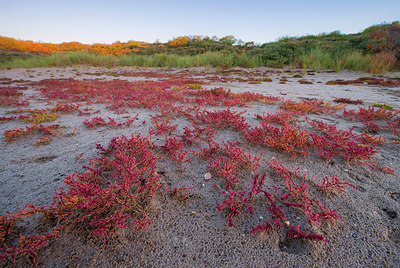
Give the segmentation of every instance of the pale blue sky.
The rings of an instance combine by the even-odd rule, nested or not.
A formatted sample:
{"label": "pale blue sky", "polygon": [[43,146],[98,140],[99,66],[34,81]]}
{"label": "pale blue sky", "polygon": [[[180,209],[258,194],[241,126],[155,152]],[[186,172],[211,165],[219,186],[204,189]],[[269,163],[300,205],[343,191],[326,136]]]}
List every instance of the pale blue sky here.
{"label": "pale blue sky", "polygon": [[241,0],[198,0],[173,1],[149,0],[136,1],[122,0],[107,1],[97,0],[65,0],[61,1],[25,0],[0,0],[0,5],[2,9],[0,17],[0,35],[20,39],[56,43],[67,41],[77,41],[88,44],[97,43],[112,43],[118,40],[122,42],[130,40],[152,42],[157,41],[165,42],[175,37],[186,35],[202,35],[222,37],[228,35],[233,35],[240,40],[261,43],[272,41],[284,36],[298,36],[339,30],[343,33],[356,33],[371,25],[400,20],[400,1],[379,0],[335,1],[304,1],[292,0],[281,1]]}

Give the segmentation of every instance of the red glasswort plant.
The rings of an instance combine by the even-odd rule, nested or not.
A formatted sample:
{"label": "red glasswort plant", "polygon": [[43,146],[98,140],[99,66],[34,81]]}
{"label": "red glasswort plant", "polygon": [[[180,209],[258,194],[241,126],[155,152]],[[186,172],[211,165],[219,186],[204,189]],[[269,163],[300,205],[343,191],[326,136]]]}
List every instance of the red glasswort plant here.
{"label": "red glasswort plant", "polygon": [[201,148],[198,144],[197,147],[199,148],[200,152],[199,152],[192,150],[192,151],[196,156],[207,159],[210,158],[215,158],[220,151],[221,149],[219,143],[216,142],[212,139],[211,139],[207,141],[208,145],[208,148]]}
{"label": "red glasswort plant", "polygon": [[[154,146],[140,135],[136,135],[129,139],[123,136],[112,140],[107,149],[103,149],[104,154],[102,158],[93,160],[91,167],[86,167],[88,173],[76,173],[66,179],[66,183],[71,189],[67,192],[61,191],[56,195],[54,204],[56,208],[55,213],[57,217],[79,224],[85,222],[94,227],[93,235],[108,239],[110,233],[114,232],[116,228],[127,228],[128,224],[127,219],[133,217],[139,223],[144,221],[149,223],[146,208],[149,202],[162,187],[156,172],[156,163],[157,159],[150,150]],[[141,228],[147,228],[144,224]],[[112,155],[107,157],[108,153]]]}
{"label": "red glasswort plant", "polygon": [[260,152],[262,153],[258,156],[252,156],[249,150],[246,155],[245,150],[239,147],[234,144],[228,144],[224,143],[225,147],[224,154],[228,156],[236,161],[238,165],[238,168],[247,170],[253,173],[257,171],[259,165],[262,157],[263,155],[263,151]]}
{"label": "red glasswort plant", "polygon": [[354,104],[363,104],[363,101],[361,100],[354,100],[347,98],[336,98],[332,101],[339,103]]}
{"label": "red glasswort plant", "polygon": [[196,187],[183,187],[177,188],[179,187],[174,187],[174,189],[169,194],[180,201],[184,201],[188,199],[190,191],[194,189]]}
{"label": "red glasswort plant", "polygon": [[25,106],[29,105],[29,102],[25,100],[20,100],[20,99],[23,94],[20,90],[24,90],[28,88],[26,87],[0,87],[0,105],[3,106],[15,106],[13,105],[21,106]]}
{"label": "red glasswort plant", "polygon": [[399,140],[400,138],[400,117],[395,118],[394,120],[390,121],[388,119],[387,123],[388,127]]}
{"label": "red glasswort plant", "polygon": [[[280,200],[286,198],[278,198],[277,193],[279,188],[275,187],[275,193],[270,193],[264,190],[264,184],[266,177],[265,173],[261,176],[255,175],[251,191],[235,191],[231,190],[228,192],[222,190],[222,194],[226,196],[222,204],[218,205],[217,210],[221,211],[227,208],[229,212],[228,219],[228,226],[231,227],[235,225],[233,221],[234,217],[241,214],[245,207],[252,215],[254,212],[254,203],[256,198],[260,193],[264,196],[267,202],[267,209],[270,213],[271,217],[265,223],[255,226],[250,232],[254,234],[258,232],[267,231],[269,234],[273,229],[278,230],[283,227],[287,230],[287,235],[295,238],[315,240],[326,240],[323,236],[318,234],[314,234],[302,231],[299,226],[294,226],[286,219],[285,212],[277,205],[275,200]],[[284,204],[291,207],[300,208],[305,207],[301,204],[295,204],[286,201]]]}
{"label": "red glasswort plant", "polygon": [[213,160],[210,158],[208,159],[209,165],[211,169],[217,176],[222,178],[226,178],[226,185],[228,189],[234,184],[238,183],[237,176],[238,178],[239,163],[234,159],[224,158],[221,154],[219,157]]}
{"label": "red glasswort plant", "polygon": [[359,107],[359,111],[351,110],[348,111],[346,110],[343,111],[343,117],[346,118],[353,120],[356,119],[360,121],[366,121],[366,122],[378,120],[387,120],[392,118],[399,114],[399,111],[395,110],[387,110],[383,108],[375,109],[374,107],[362,108],[364,107]]}
{"label": "red glasswort plant", "polygon": [[6,121],[12,121],[16,119],[16,117],[12,116],[10,117],[0,117],[0,123]]}
{"label": "red glasswort plant", "polygon": [[168,153],[172,156],[176,156],[178,151],[180,151],[184,146],[185,145],[183,141],[175,137],[170,137],[172,138],[167,139],[164,145],[161,146],[161,147],[164,151]]}
{"label": "red glasswort plant", "polygon": [[308,179],[306,175],[304,173],[303,177],[304,181],[313,183],[322,193],[334,193],[338,191],[342,193],[344,193],[346,189],[347,185],[357,190],[361,190],[349,182],[339,180],[336,175],[331,177],[325,176],[321,183],[316,182],[316,178]]}
{"label": "red glasswort plant", "polygon": [[310,133],[314,146],[319,150],[318,154],[322,157],[327,159],[331,159],[337,155],[341,155],[345,158],[350,161],[355,160],[363,160],[368,159],[378,151],[374,150],[376,145],[368,146],[365,144],[360,145],[359,141],[362,141],[362,137],[353,132],[354,127],[349,130],[345,130],[337,129],[335,125],[329,125],[321,121],[313,122],[306,120],[314,129],[323,133],[322,136],[315,133]]}
{"label": "red glasswort plant", "polygon": [[158,122],[157,117],[152,117],[152,125],[153,123],[156,127],[156,132],[159,135],[170,135],[174,132],[178,125],[176,124],[174,125],[170,123],[170,119],[168,118],[163,118],[161,122],[162,123]]}
{"label": "red glasswort plant", "polygon": [[296,102],[292,100],[288,99],[290,100],[282,100],[280,107],[283,109],[295,111],[299,111],[305,114],[308,113],[313,113],[318,114],[322,112],[325,112],[329,110],[329,108],[327,108],[322,100],[305,100],[300,102]]}
{"label": "red glasswort plant", "polygon": [[175,152],[175,154],[171,156],[173,160],[179,163],[180,171],[181,172],[183,172],[183,163],[185,163],[191,161],[191,158],[187,159],[186,160],[187,154],[191,151],[189,150],[184,151],[183,148],[180,148],[179,151]]}
{"label": "red glasswort plant", "polygon": [[225,110],[212,112],[206,110],[198,112],[195,117],[198,120],[204,123],[206,123],[216,128],[224,129],[230,127],[236,130],[241,130],[249,127],[245,120],[242,116],[246,111],[240,112],[233,112],[229,109]]}
{"label": "red glasswort plant", "polygon": [[90,120],[87,120],[83,121],[83,124],[87,125],[87,127],[91,128],[95,128],[99,126],[108,126],[116,128],[117,127],[130,126],[135,121],[138,116],[137,114],[134,118],[131,118],[129,119],[125,122],[116,122],[115,119],[112,118],[107,116],[107,117],[109,121],[108,122],[104,119],[100,117],[95,117]]}
{"label": "red glasswort plant", "polygon": [[193,125],[193,129],[190,129],[187,127],[184,128],[184,134],[182,135],[182,139],[186,144],[190,146],[194,143],[203,141],[203,137],[204,138],[209,141],[217,132],[218,131],[212,129],[210,126],[203,128]]}
{"label": "red glasswort plant", "polygon": [[299,153],[307,157],[309,149],[311,145],[310,136],[307,131],[303,131],[299,128],[301,127],[293,126],[290,124],[285,124],[281,127],[275,126],[268,124],[264,124],[262,128],[256,127],[247,131],[247,132],[243,133],[246,141],[259,145],[272,147],[280,151],[292,153],[292,157],[296,157]]}
{"label": "red glasswort plant", "polygon": [[8,218],[2,217],[0,224],[0,238],[4,240],[12,230],[16,219],[28,217],[40,213],[57,219],[57,226],[47,234],[41,235],[20,236],[19,246],[5,247],[1,248],[0,260],[14,259],[18,256],[27,255],[31,256],[34,262],[36,261],[36,252],[49,243],[49,241],[58,237],[62,229],[83,226],[93,235],[107,240],[118,228],[127,228],[132,221],[137,230],[146,228],[152,223],[146,210],[149,203],[155,195],[161,192],[163,186],[159,180],[160,176],[156,172],[157,159],[151,150],[155,147],[145,138],[140,135],[135,135],[129,139],[123,136],[112,140],[107,148],[99,147],[103,153],[103,157],[96,159],[91,159],[91,167],[84,167],[88,171],[85,173],[77,172],[64,179],[69,188],[68,192],[61,189],[55,194],[53,203],[49,208],[31,205],[26,209],[10,216]]}
{"label": "red glasswort plant", "polygon": [[304,114],[299,111],[294,111],[280,110],[282,111],[278,111],[276,114],[272,114],[268,113],[266,116],[265,114],[261,115],[256,114],[255,117],[262,120],[261,124],[264,125],[262,126],[273,123],[283,125],[287,123],[294,123],[299,122],[299,120],[293,117]]}
{"label": "red glasswort plant", "polygon": [[[45,135],[46,135],[47,138],[58,135],[57,130],[57,129],[61,128],[60,125],[56,124],[49,125],[45,126],[41,125],[38,125],[34,124],[36,125],[27,126],[24,128],[19,128],[8,130],[7,130],[2,134],[6,137],[6,141],[9,142],[15,141],[23,136],[31,135],[35,133],[39,133]],[[39,142],[41,138],[40,137]]]}
{"label": "red glasswort plant", "polygon": [[[222,191],[221,193],[225,195],[226,195],[226,197],[222,204],[218,205],[217,208],[220,212],[225,208],[229,209],[228,223],[229,227],[234,227],[233,218],[234,217],[238,215],[242,213],[240,212],[246,204],[250,204],[252,202],[251,201],[248,196],[248,192],[247,191],[243,191],[237,192],[232,190],[228,192]],[[251,205],[249,210],[252,214],[252,207]]]}

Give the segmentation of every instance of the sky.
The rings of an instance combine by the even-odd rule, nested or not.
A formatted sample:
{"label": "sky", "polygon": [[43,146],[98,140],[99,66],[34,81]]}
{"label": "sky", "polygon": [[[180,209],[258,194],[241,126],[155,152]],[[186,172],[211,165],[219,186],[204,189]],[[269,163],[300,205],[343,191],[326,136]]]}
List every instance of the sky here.
{"label": "sky", "polygon": [[185,0],[181,1],[155,0],[115,0],[111,1],[95,0],[48,0],[10,0],[0,0],[0,5],[2,9],[0,17],[0,35],[17,39],[56,43],[76,41],[86,44],[124,42],[131,40],[148,42],[152,43],[156,41],[166,42],[176,37],[187,35],[215,36],[222,37],[231,35],[246,42],[253,41],[258,44],[274,41],[280,38],[288,36],[300,36],[311,34],[327,33],[338,30],[342,33],[357,33],[372,25],[400,20],[400,0],[358,0],[310,1],[289,0],[283,1],[239,0]]}

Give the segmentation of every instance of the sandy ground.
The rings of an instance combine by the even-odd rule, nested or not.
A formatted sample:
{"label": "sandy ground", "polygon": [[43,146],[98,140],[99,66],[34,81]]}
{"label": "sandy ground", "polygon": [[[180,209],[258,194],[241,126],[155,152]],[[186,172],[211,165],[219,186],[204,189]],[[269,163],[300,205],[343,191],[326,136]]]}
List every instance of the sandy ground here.
{"label": "sandy ground", "polygon": [[[194,187],[187,201],[179,202],[161,194],[152,201],[150,213],[153,223],[148,230],[137,232],[130,229],[118,230],[114,237],[106,242],[83,235],[79,230],[65,233],[62,237],[45,248],[39,256],[39,266],[50,267],[139,267],[233,267],[328,267],[398,267],[400,260],[400,223],[398,215],[400,211],[400,157],[399,144],[384,144],[377,147],[378,153],[373,158],[383,166],[389,167],[395,171],[395,176],[362,165],[338,159],[330,163],[315,156],[291,158],[289,154],[284,154],[268,148],[248,148],[257,153],[263,150],[263,161],[271,161],[273,156],[292,169],[300,166],[300,171],[310,177],[321,178],[334,175],[357,186],[360,191],[348,187],[347,193],[332,197],[324,197],[324,202],[336,208],[345,220],[327,228],[327,242],[313,242],[286,238],[284,230],[275,231],[270,234],[252,235],[250,230],[269,216],[265,208],[260,209],[253,215],[246,213],[235,218],[235,227],[228,227],[226,216],[215,208],[224,200],[213,184],[222,182],[217,177],[205,182],[203,175],[209,171],[206,161],[195,160],[184,164],[184,172],[180,173],[177,165],[167,161],[160,161],[158,168],[166,184],[179,187]],[[114,129],[106,127],[88,129],[82,122],[95,116],[110,116],[119,121],[125,121],[126,114],[116,114],[101,104],[92,104],[93,110],[101,110],[100,114],[84,116],[73,114],[64,114],[53,123],[65,126],[65,133],[77,127],[77,134],[70,137],[55,138],[48,146],[35,146],[35,137],[26,137],[8,144],[3,137],[0,146],[0,216],[6,211],[16,212],[31,203],[41,206],[50,205],[55,191],[64,185],[63,179],[69,174],[83,170],[82,166],[87,164],[87,158],[99,157],[95,144],[107,145],[113,137],[135,133],[146,134],[150,126],[150,115],[157,113],[146,109],[128,110],[130,116],[138,115],[138,120],[131,127]],[[370,75],[344,71],[337,73],[316,73],[304,74],[302,78],[314,82],[310,85],[298,83],[299,78],[293,78],[285,72],[267,74],[274,81],[255,84],[235,82],[224,83],[216,82],[203,87],[211,88],[220,86],[233,92],[247,91],[295,99],[306,98],[318,98],[329,102],[336,98],[362,99],[365,107],[381,102],[400,110],[400,87],[340,85],[325,85],[326,81],[338,79],[350,80]],[[0,70],[0,78],[35,81],[51,78],[144,80],[146,78],[101,75],[106,72],[138,71],[133,68],[104,69],[92,67],[47,68]],[[253,125],[257,125],[254,115],[276,111],[277,106],[255,103],[248,107],[231,109],[237,111],[246,110],[245,119]],[[318,118],[330,123],[339,123],[338,128],[349,129],[354,125],[356,133],[360,131],[363,124],[325,115],[309,115],[311,119]],[[41,94],[32,87],[24,91],[25,97],[31,97],[29,108],[42,108],[55,106],[39,100]],[[27,233],[46,229],[46,224],[38,220],[21,222]],[[13,128],[27,126],[22,120],[0,123],[0,133]],[[219,139],[234,141],[238,139],[238,135],[229,131],[221,131]],[[29,260],[21,259],[15,263],[3,262],[0,266],[30,266]],[[174,123],[179,124],[176,135],[183,134],[182,127],[188,124],[182,119],[177,119]],[[251,182],[251,176],[247,174],[240,179],[245,188]],[[6,112],[15,108],[0,106],[0,116],[8,116]],[[389,140],[393,139],[392,133],[382,131],[381,135]],[[197,68],[194,70],[215,73],[214,69]],[[278,84],[283,75],[288,77],[286,84]],[[145,71],[165,72],[165,70],[150,68]],[[275,178],[271,175],[268,183],[273,186]],[[160,138],[155,144],[161,145],[166,139]],[[399,73],[392,73],[385,76],[397,77]],[[349,105],[347,109],[356,109],[357,105]],[[261,166],[261,171],[265,172],[266,168]],[[20,86],[25,83],[13,83]]]}

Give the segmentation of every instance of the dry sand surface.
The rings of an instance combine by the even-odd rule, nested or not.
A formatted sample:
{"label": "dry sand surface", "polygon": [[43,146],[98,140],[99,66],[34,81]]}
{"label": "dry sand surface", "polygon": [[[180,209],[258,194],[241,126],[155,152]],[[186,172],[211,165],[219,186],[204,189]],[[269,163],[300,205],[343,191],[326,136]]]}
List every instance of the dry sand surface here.
{"label": "dry sand surface", "polygon": [[[400,159],[399,144],[392,144],[396,139],[392,132],[382,129],[376,135],[386,138],[386,143],[377,145],[375,154],[367,162],[376,162],[381,166],[394,170],[394,175],[355,161],[349,162],[341,155],[328,161],[318,156],[315,150],[308,156],[291,157],[291,153],[280,152],[272,147],[245,144],[241,146],[255,155],[263,154],[257,174],[267,174],[266,188],[273,193],[274,185],[282,186],[282,178],[273,173],[265,163],[275,158],[292,170],[299,168],[299,174],[321,181],[326,176],[335,176],[356,186],[359,190],[347,187],[345,193],[336,192],[327,195],[310,186],[313,193],[319,200],[342,215],[343,219],[314,225],[297,208],[285,207],[287,217],[294,226],[300,225],[304,230],[323,235],[327,241],[313,241],[288,237],[285,227],[266,233],[250,234],[251,229],[265,221],[272,216],[261,196],[256,202],[253,215],[246,210],[234,217],[234,227],[228,227],[228,210],[218,211],[217,207],[225,198],[221,191],[226,189],[224,180],[213,173],[210,180],[205,180],[204,176],[210,169],[208,162],[191,154],[192,160],[182,165],[183,173],[179,169],[179,165],[166,155],[162,153],[156,166],[162,182],[168,187],[194,187],[186,200],[181,201],[166,194],[160,194],[155,197],[148,208],[152,223],[147,230],[136,231],[132,228],[118,229],[107,242],[88,234],[84,227],[66,230],[57,241],[52,241],[38,253],[38,265],[45,267],[183,267],[328,267],[398,267],[400,260]],[[102,103],[82,103],[80,109],[89,108],[93,111],[100,110],[98,114],[82,115],[75,113],[63,114],[52,123],[64,126],[63,133],[70,133],[76,126],[76,135],[56,137],[47,145],[35,146],[38,135],[27,136],[8,143],[3,135],[0,145],[0,215],[5,215],[5,211],[16,212],[32,203],[38,206],[49,206],[57,189],[64,186],[64,178],[77,171],[86,171],[81,167],[89,165],[87,159],[100,157],[96,144],[106,146],[113,138],[123,135],[130,138],[133,133],[141,133],[146,137],[151,126],[151,116],[159,112],[144,108],[128,109],[119,114]],[[215,80],[201,86],[206,89],[221,87],[234,93],[247,91],[299,101],[315,98],[330,103],[337,97],[363,100],[363,105],[348,104],[347,110],[371,106],[376,103],[386,104],[400,110],[400,88],[377,85],[325,85],[327,81],[339,79],[352,80],[371,75],[346,71],[336,73],[291,71],[260,69],[236,69],[240,72],[223,74],[215,69],[193,68],[190,72],[196,72],[196,78],[207,81],[206,77],[232,78],[245,77],[244,73],[255,73],[255,77],[269,77],[273,81],[253,84],[236,80],[223,82]],[[18,81],[0,86],[28,86],[21,97],[29,100],[30,105],[22,108],[52,108],[59,100],[47,100],[30,81],[39,81],[45,79],[96,79],[100,81],[117,79],[130,81],[159,80],[164,78],[117,75],[122,73],[147,72],[171,74],[186,71],[181,69],[95,68],[97,67],[80,67],[0,70],[0,79],[7,78]],[[280,105],[255,102],[242,107],[231,107],[231,111],[247,111],[242,115],[251,126],[260,126],[255,114],[276,113]],[[308,113],[309,120],[321,120],[330,124],[338,123],[337,128],[348,130],[354,126],[354,132],[360,134],[364,126],[362,122],[347,120],[334,115]],[[128,127],[113,128],[105,126],[90,129],[81,122],[96,116],[104,118],[111,117],[120,123],[137,115],[137,120]],[[25,219],[17,224],[24,234],[45,233],[54,225],[37,217],[31,220]],[[214,139],[223,146],[222,141],[242,141],[243,137],[238,132],[228,128],[219,130]],[[242,191],[251,189],[253,174],[241,171],[236,189]],[[0,132],[30,125],[22,120],[0,121]],[[171,120],[178,125],[172,136],[181,137],[185,126],[192,126],[184,117]],[[15,262],[3,261],[0,266],[20,267],[33,265],[28,258],[22,257]],[[9,111],[17,109],[16,106],[0,106],[0,116],[10,116]],[[152,140],[158,147],[165,143],[166,137],[154,135]],[[301,115],[298,125],[305,129],[312,129]],[[210,111],[226,109],[225,107],[204,106]],[[399,73],[389,73],[385,77],[398,77]],[[314,83],[299,84],[300,78]],[[278,84],[285,75],[288,81],[284,84]],[[375,122],[384,126],[385,120]],[[304,78],[294,77],[296,73]]]}

